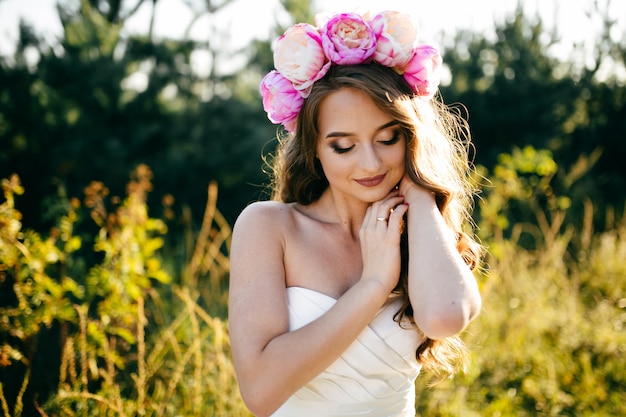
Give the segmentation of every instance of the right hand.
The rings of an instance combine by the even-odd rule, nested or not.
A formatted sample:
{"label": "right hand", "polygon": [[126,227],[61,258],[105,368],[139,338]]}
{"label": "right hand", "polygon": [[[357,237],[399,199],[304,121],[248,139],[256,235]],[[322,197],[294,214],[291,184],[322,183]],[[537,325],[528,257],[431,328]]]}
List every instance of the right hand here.
{"label": "right hand", "polygon": [[[400,195],[398,191],[394,190],[383,199],[374,203],[367,209],[360,231],[360,238],[363,267],[361,280],[374,282],[379,284],[390,293],[397,284],[399,278],[401,261],[400,256],[400,242],[403,217],[408,209],[408,205],[404,204],[404,197]],[[377,219],[387,219],[382,221]]]}

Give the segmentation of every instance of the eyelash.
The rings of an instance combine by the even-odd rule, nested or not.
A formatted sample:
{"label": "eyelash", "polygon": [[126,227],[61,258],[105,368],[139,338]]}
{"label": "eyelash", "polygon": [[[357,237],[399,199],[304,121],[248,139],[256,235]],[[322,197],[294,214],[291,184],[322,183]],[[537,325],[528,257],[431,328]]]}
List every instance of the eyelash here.
{"label": "eyelash", "polygon": [[[395,144],[398,143],[401,137],[401,133],[399,132],[394,132],[394,134],[392,138],[388,140],[382,141],[379,142],[383,144],[383,145],[390,146]],[[335,144],[333,144],[332,147],[334,152],[338,154],[344,154],[350,151],[354,146],[354,145],[347,148],[342,148]]]}
{"label": "eyelash", "polygon": [[351,150],[354,146],[353,146],[346,148],[342,148],[336,145],[332,145],[333,151],[338,154],[344,154]]}
{"label": "eyelash", "polygon": [[401,137],[401,133],[399,131],[395,131],[391,139],[384,141],[382,141],[380,142],[388,146],[393,145],[399,142]]}

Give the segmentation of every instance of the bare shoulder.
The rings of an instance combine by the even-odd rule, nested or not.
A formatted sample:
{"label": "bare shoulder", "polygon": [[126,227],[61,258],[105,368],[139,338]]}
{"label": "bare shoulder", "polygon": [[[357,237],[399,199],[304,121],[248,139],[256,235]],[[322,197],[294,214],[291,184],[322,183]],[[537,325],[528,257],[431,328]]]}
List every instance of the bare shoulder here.
{"label": "bare shoulder", "polygon": [[258,217],[265,217],[284,216],[288,214],[293,210],[291,204],[275,201],[258,201],[250,204],[243,209],[237,220],[238,223],[242,218],[246,219]]}
{"label": "bare shoulder", "polygon": [[[254,321],[259,317],[267,318],[266,327],[278,326],[282,332],[287,325],[286,304],[277,302],[284,299],[285,289],[285,270],[284,259],[292,208],[289,204],[271,201],[252,203],[243,210],[236,221],[233,230],[230,253],[229,314],[233,332],[237,333],[238,329],[249,337],[250,328],[259,328],[259,323]],[[277,330],[270,331],[273,335]]]}
{"label": "bare shoulder", "polygon": [[244,208],[238,217],[234,225],[233,235],[245,235],[258,232],[269,231],[275,234],[285,227],[291,220],[293,216],[293,209],[290,204],[274,201],[259,201],[251,204]]}
{"label": "bare shoulder", "polygon": [[293,227],[293,210],[292,205],[274,201],[260,201],[248,205],[240,214],[235,222],[232,233],[231,252],[231,266],[236,268],[240,262],[249,263],[253,260],[258,263],[277,262],[282,259],[290,231]]}

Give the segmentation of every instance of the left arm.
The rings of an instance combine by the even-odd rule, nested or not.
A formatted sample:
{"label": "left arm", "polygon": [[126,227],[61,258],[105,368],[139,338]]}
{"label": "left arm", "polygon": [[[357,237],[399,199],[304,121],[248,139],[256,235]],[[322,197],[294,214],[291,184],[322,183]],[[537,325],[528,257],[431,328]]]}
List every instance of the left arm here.
{"label": "left arm", "polygon": [[445,222],[435,202],[434,196],[429,192],[411,183],[406,178],[401,185],[400,190],[409,204],[407,219],[409,246],[408,284],[410,301],[413,308],[415,322],[427,337],[433,339],[443,339],[460,333],[478,313],[481,307],[481,298],[474,275],[457,250],[454,235]]}

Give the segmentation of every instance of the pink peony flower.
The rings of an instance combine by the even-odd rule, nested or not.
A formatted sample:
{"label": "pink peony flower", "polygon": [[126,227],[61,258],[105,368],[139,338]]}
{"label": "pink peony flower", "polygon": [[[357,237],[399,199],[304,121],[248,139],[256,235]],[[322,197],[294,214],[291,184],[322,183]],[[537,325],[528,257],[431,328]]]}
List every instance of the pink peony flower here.
{"label": "pink peony flower", "polygon": [[274,61],[276,70],[280,72],[283,76],[293,83],[295,89],[301,91],[303,96],[306,97],[313,83],[323,77],[331,66],[324,53],[322,45],[321,35],[317,29],[309,24],[301,23],[293,26],[286,30],[284,34],[277,40],[274,51]]}
{"label": "pink peony flower", "polygon": [[322,45],[326,54],[333,63],[340,65],[346,65],[359,64],[367,61],[374,53],[376,49],[376,37],[374,32],[367,22],[359,15],[354,13],[343,13],[334,16],[328,21],[322,31]]}
{"label": "pink peony flower", "polygon": [[282,124],[290,132],[295,131],[297,116],[303,104],[304,99],[298,90],[296,90],[291,82],[277,71],[273,70],[264,77],[260,85],[260,91],[263,98],[263,106],[271,122],[277,124]]}
{"label": "pink peony flower", "polygon": [[375,33],[377,40],[376,49],[374,55],[374,60],[383,65],[389,67],[400,67],[406,65],[413,55],[413,49],[416,44],[418,36],[418,29],[409,16],[400,12],[390,11],[385,11],[376,15],[370,22],[370,24]]}
{"label": "pink peony flower", "polygon": [[428,45],[419,45],[414,50],[414,55],[405,67],[403,76],[405,80],[411,87],[417,95],[429,99],[433,97],[436,92],[440,82],[440,72],[442,63],[442,59],[437,49]]}

